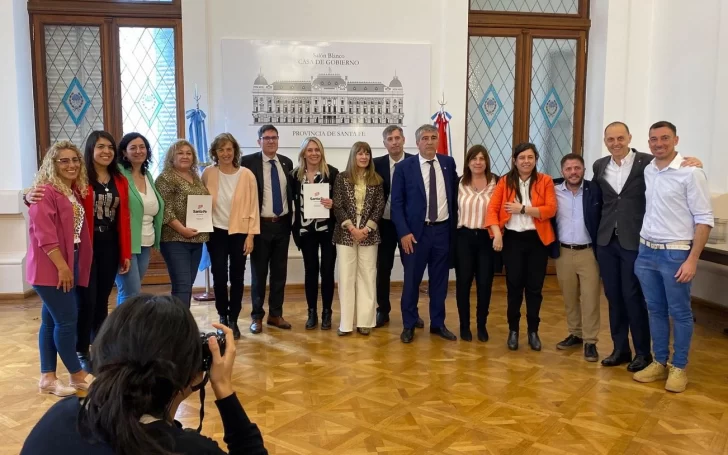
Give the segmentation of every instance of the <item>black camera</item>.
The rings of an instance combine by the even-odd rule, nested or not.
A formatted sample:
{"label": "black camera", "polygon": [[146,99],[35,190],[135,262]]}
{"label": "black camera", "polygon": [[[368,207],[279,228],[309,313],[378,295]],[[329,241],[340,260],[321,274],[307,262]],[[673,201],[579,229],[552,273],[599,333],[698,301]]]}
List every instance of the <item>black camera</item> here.
{"label": "black camera", "polygon": [[215,337],[220,350],[220,356],[224,355],[226,346],[226,338],[224,332],[218,329],[215,333],[207,333],[201,332],[200,336],[202,344],[203,354],[201,371],[209,371],[211,367],[213,358],[212,357],[212,353],[207,342],[209,338]]}

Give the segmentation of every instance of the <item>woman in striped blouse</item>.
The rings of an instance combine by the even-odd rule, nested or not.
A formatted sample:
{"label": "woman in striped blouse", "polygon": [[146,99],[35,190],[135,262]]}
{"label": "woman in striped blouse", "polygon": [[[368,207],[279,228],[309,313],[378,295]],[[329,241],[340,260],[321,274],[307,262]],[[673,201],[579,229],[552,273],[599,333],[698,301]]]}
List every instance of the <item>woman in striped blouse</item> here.
{"label": "woman in striped blouse", "polygon": [[497,176],[492,174],[488,152],[482,145],[475,145],[468,150],[465,160],[467,164],[458,187],[458,218],[456,244],[456,297],[460,323],[460,338],[465,341],[472,341],[472,334],[470,328],[470,293],[474,275],[476,280],[477,290],[476,323],[478,340],[484,342],[488,340],[486,324],[491,297],[491,291],[495,269],[496,253],[493,249],[493,244],[487,229],[483,229],[483,221],[489,203],[497,182]]}

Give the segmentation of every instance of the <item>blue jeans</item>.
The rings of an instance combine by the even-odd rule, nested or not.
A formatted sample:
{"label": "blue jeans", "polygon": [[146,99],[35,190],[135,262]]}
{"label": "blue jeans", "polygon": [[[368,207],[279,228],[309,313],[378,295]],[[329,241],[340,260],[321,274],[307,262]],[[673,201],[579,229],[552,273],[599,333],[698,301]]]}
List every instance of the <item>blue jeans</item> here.
{"label": "blue jeans", "polygon": [[39,344],[41,373],[48,373],[55,372],[57,367],[57,355],[60,355],[62,361],[71,374],[79,372],[82,368],[76,353],[77,322],[78,306],[77,288],[74,286],[68,293],[53,286],[32,286],[43,302],[41,313],[41,324],[39,332]]}
{"label": "blue jeans", "polygon": [[197,274],[202,252],[202,243],[178,242],[162,242],[160,248],[169,272],[172,286],[171,294],[181,300],[189,308],[191,301],[192,287]]}
{"label": "blue jeans", "polygon": [[132,254],[130,262],[130,270],[125,274],[117,274],[115,281],[117,288],[117,306],[128,299],[141,293],[141,283],[149,266],[151,251],[151,247],[141,247],[141,252],[138,254]]}
{"label": "blue jeans", "polygon": [[678,283],[674,277],[680,267],[689,256],[690,250],[663,250],[653,249],[640,244],[638,257],[635,263],[635,273],[639,280],[646,300],[649,317],[650,332],[652,337],[655,360],[665,365],[669,358],[670,317],[673,321],[674,340],[673,345],[674,351],[672,365],[682,369],[687,365],[688,357],[693,330],[693,318],[691,308],[691,283]]}

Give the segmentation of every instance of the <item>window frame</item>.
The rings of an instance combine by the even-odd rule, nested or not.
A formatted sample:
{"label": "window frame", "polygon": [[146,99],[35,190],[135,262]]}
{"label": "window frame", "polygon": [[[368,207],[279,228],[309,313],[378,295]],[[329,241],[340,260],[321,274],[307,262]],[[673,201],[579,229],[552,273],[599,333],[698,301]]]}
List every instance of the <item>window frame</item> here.
{"label": "window frame", "polygon": [[46,74],[45,25],[88,26],[100,26],[101,64],[102,77],[103,117],[104,127],[114,138],[120,139],[123,133],[123,115],[121,101],[121,84],[119,44],[119,28],[124,27],[149,27],[172,28],[174,32],[177,137],[185,137],[185,118],[181,7],[181,0],[169,2],[141,2],[133,0],[29,0],[28,5],[30,28],[36,131],[36,152],[39,165],[51,144],[48,93]]}

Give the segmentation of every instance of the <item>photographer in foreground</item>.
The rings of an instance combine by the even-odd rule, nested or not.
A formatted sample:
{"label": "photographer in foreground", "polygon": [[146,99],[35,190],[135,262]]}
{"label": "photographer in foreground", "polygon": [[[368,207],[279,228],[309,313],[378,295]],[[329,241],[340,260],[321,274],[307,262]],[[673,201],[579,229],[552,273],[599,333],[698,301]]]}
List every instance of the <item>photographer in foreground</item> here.
{"label": "photographer in foreground", "polygon": [[232,371],[235,358],[235,345],[231,329],[218,324],[212,325],[224,332],[224,338],[213,336],[202,337],[190,310],[175,297],[141,295],[128,300],[108,317],[91,349],[96,375],[86,398],[70,397],[59,401],[42,417],[25,442],[21,455],[66,454],[106,455],[115,454],[125,455],[140,454],[169,455],[226,454],[214,441],[192,430],[184,430],[174,417],[181,402],[191,394],[204,386],[209,365],[209,378],[224,428],[224,438],[229,454],[267,454],[259,429],[248,418],[232,388]]}

